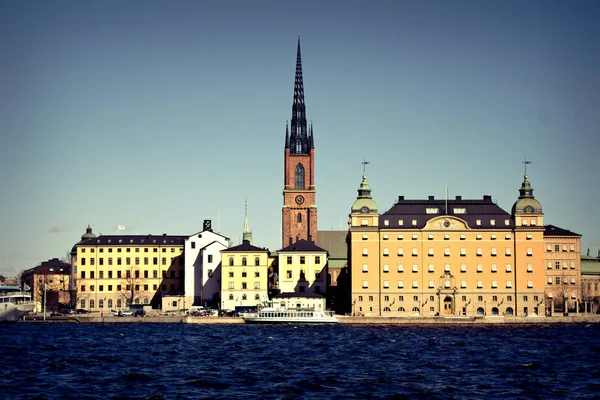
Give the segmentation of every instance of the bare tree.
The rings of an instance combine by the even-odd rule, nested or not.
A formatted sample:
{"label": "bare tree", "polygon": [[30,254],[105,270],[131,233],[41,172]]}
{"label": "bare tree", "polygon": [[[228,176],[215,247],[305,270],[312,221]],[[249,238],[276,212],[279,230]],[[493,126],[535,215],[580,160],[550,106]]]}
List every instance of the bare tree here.
{"label": "bare tree", "polygon": [[580,297],[583,304],[584,312],[588,313],[588,309],[592,310],[593,299],[591,287],[591,282],[587,282],[587,283],[582,281],[580,287]]}
{"label": "bare tree", "polygon": [[553,292],[556,296],[556,300],[560,301],[562,307],[563,315],[566,316],[568,315],[568,300],[570,295],[577,293],[577,288],[569,284],[569,279],[574,277],[567,274],[566,270],[561,270],[561,273],[556,277],[560,278],[560,283],[556,283],[554,287]]}
{"label": "bare tree", "polygon": [[131,306],[134,302],[140,298],[140,286],[143,281],[140,274],[140,270],[134,266],[130,266],[125,272],[126,274],[122,285],[121,292],[121,297],[124,299],[127,306]]}

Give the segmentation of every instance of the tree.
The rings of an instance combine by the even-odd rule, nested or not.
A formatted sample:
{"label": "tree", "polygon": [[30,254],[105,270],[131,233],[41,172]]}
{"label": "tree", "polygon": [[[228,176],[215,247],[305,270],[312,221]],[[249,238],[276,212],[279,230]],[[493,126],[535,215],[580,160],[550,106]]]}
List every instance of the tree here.
{"label": "tree", "polygon": [[591,282],[587,282],[587,285],[586,283],[582,281],[580,288],[580,296],[581,300],[583,303],[584,312],[588,313],[588,308],[591,312],[592,311],[593,305],[593,299],[591,287]]}
{"label": "tree", "polygon": [[558,300],[562,306],[563,315],[566,316],[568,315],[568,302],[569,296],[577,293],[577,288],[569,284],[569,279],[574,277],[568,274],[566,270],[561,270],[560,274],[554,278],[559,278],[560,282],[555,284],[554,287],[553,292],[556,297],[555,300]]}
{"label": "tree", "polygon": [[121,292],[121,297],[124,299],[127,306],[131,306],[134,302],[140,298],[140,285],[143,281],[140,275],[140,271],[134,266],[130,266],[125,272],[125,277],[122,285]]}

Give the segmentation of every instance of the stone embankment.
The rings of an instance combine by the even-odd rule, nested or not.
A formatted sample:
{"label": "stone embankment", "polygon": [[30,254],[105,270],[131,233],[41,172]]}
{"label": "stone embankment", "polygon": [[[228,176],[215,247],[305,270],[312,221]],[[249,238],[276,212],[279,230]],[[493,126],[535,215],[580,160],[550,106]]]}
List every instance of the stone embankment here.
{"label": "stone embankment", "polygon": [[[358,325],[369,324],[406,325],[422,324],[435,325],[470,324],[545,324],[568,323],[600,323],[600,315],[582,315],[543,317],[499,317],[495,316],[479,317],[369,317],[337,316],[341,324],[354,324]],[[42,315],[30,315],[25,318],[24,322],[77,323],[175,323],[200,324],[244,324],[242,318],[234,317],[193,317],[181,315],[135,317],[129,316],[123,317],[94,315],[94,314],[53,317],[47,317],[45,322]]]}

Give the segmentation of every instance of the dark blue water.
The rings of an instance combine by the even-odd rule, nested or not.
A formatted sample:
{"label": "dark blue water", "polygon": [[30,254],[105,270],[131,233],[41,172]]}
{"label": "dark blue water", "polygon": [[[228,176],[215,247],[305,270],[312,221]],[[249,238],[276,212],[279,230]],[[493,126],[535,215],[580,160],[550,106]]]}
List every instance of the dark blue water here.
{"label": "dark blue water", "polygon": [[292,399],[313,397],[317,399],[488,398],[592,399],[600,395],[600,325],[513,326],[290,326],[148,324],[59,324],[20,323],[0,326],[0,399],[188,399],[209,398],[232,399]]}

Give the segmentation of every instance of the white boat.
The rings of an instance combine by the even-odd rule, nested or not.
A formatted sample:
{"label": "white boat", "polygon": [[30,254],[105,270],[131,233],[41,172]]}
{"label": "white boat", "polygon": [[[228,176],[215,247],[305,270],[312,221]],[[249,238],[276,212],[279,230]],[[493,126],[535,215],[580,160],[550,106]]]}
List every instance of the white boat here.
{"label": "white boat", "polygon": [[255,313],[247,313],[242,317],[245,323],[254,324],[262,323],[263,324],[334,324],[339,322],[333,311],[292,310],[268,308],[264,308]]}
{"label": "white boat", "polygon": [[35,303],[32,301],[30,293],[22,291],[18,286],[0,286],[0,322],[12,322],[17,321],[29,312],[33,311],[35,307]]}

